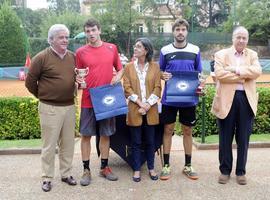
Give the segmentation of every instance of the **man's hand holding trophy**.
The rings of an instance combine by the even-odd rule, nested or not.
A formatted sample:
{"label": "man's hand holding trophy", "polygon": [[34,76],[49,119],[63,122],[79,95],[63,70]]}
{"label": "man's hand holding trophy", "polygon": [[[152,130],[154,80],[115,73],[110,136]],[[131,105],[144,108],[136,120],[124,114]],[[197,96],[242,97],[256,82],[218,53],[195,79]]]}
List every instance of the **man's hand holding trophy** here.
{"label": "man's hand holding trophy", "polygon": [[88,67],[86,68],[75,68],[75,71],[74,69],[76,76],[76,82],[77,82],[80,84],[79,88],[82,89],[86,89],[87,87],[87,83],[85,82],[85,78],[88,74],[89,73],[89,69]]}
{"label": "man's hand holding trophy", "polygon": [[203,96],[205,95],[205,91],[204,90],[207,77],[207,75],[200,73],[198,79],[199,77],[199,81],[200,83],[198,87],[196,92],[199,96]]}

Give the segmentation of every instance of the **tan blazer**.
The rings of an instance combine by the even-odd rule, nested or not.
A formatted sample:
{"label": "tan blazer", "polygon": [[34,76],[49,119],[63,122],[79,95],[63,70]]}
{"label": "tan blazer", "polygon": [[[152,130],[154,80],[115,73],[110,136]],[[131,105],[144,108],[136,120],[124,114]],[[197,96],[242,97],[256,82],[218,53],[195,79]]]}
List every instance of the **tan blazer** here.
{"label": "tan blazer", "polygon": [[233,46],[230,48],[219,51],[215,54],[215,73],[217,81],[215,97],[214,98],[211,111],[217,118],[223,119],[227,116],[231,108],[231,107],[236,89],[237,83],[243,83],[244,89],[246,93],[247,98],[250,105],[255,116],[257,111],[258,95],[256,92],[256,80],[260,75],[262,71],[258,59],[257,53],[250,49],[246,48],[243,53],[244,59],[239,65],[240,75],[235,75],[237,74],[224,70],[228,66],[237,66],[235,55],[235,49]]}
{"label": "tan blazer", "polygon": [[[161,96],[161,87],[160,70],[158,64],[155,62],[150,62],[149,65],[146,77],[145,86],[146,84],[146,99],[149,98],[149,97],[152,93],[159,97]],[[124,83],[125,96],[128,97],[133,94],[139,95],[138,96],[141,101],[140,81],[139,83],[139,81],[135,67],[133,63],[128,63],[125,68],[123,79]],[[134,126],[138,126],[142,125],[142,115],[138,112],[139,106],[135,103],[129,100],[128,105],[128,109],[129,109],[127,117],[127,125]],[[158,107],[156,103],[155,105],[151,106],[150,110],[147,113],[147,121],[148,125],[155,125],[159,123],[159,120]]]}

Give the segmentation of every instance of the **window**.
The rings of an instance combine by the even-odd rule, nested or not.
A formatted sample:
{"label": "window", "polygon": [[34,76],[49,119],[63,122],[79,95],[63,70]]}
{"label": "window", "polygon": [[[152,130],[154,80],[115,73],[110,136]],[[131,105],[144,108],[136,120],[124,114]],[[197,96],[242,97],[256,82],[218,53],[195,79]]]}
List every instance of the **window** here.
{"label": "window", "polygon": [[143,33],[143,24],[137,24],[137,33]]}
{"label": "window", "polygon": [[136,10],[138,11],[136,12],[142,13],[143,11],[143,6],[141,5],[137,5]]}
{"label": "window", "polygon": [[157,27],[157,32],[159,33],[163,33],[164,32],[164,28],[163,24],[158,24]]}

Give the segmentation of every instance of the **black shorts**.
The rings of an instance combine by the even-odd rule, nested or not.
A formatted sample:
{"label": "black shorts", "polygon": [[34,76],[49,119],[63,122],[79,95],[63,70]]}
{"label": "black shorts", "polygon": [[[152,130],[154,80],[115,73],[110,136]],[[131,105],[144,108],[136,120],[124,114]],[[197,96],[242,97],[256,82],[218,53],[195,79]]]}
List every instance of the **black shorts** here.
{"label": "black shorts", "polygon": [[190,127],[191,126],[195,126],[196,122],[196,106],[186,107],[175,107],[166,105],[162,105],[162,107],[161,120],[160,118],[161,123],[166,124],[170,124],[176,122],[177,112],[179,112],[179,122],[182,124]]}

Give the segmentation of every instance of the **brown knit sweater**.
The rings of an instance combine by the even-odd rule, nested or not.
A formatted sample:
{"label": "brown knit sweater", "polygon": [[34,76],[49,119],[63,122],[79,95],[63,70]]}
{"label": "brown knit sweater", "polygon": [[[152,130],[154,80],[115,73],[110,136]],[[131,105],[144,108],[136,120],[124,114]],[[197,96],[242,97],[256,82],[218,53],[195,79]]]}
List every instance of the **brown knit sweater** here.
{"label": "brown knit sweater", "polygon": [[29,91],[35,96],[42,102],[50,105],[61,106],[66,106],[74,104],[75,75],[74,71],[75,63],[75,58],[72,52],[68,51],[62,60],[50,47],[37,54],[32,60],[31,66],[27,75],[25,85]]}

